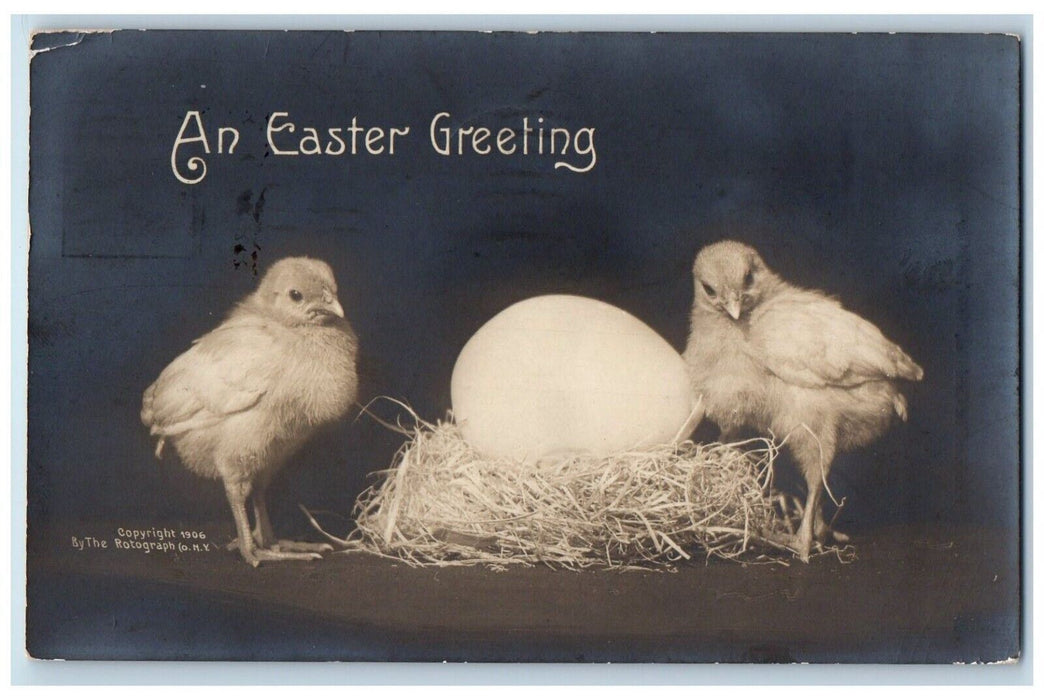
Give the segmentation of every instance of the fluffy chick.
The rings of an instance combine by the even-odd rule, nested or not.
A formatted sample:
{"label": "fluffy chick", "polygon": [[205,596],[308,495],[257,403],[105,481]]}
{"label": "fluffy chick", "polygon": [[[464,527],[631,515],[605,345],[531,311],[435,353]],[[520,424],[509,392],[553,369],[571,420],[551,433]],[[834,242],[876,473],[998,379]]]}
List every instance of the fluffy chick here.
{"label": "fluffy chick", "polygon": [[[280,260],[267,271],[256,290],[236,305],[221,325],[197,340],[188,350],[173,360],[144,392],[141,419],[158,441],[155,454],[160,457],[169,441],[185,466],[201,476],[221,479],[235,520],[238,548],[244,560],[256,567],[261,561],[318,558],[329,546],[275,540],[266,505],[266,492],[272,478],[317,428],[343,417],[357,396],[356,356],[358,343],[337,298],[337,287],[331,268],[323,261],[301,257]],[[252,501],[255,526],[252,533],[246,509],[247,499]]]}
{"label": "fluffy chick", "polygon": [[820,498],[835,454],[866,445],[881,435],[896,418],[907,420],[907,402],[896,386],[896,380],[921,381],[924,371],[874,325],[843,308],[839,302],[818,291],[791,286],[771,271],[753,248],[727,239],[701,249],[694,263],[695,296],[691,316],[691,332],[684,355],[695,391],[703,396],[706,415],[721,428],[723,436],[731,436],[744,427],[786,438],[786,443],[807,484],[807,496],[798,533],[785,543],[807,562],[814,537],[821,541],[832,534],[839,540],[845,539],[840,533],[831,533],[822,516]]}

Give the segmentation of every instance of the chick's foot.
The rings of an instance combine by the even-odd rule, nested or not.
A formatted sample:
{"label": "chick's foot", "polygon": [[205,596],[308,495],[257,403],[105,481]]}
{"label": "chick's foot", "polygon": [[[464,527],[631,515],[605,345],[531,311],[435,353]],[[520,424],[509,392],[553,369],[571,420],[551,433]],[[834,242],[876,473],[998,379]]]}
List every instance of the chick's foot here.
{"label": "chick's foot", "polygon": [[271,551],[288,553],[288,552],[323,553],[333,551],[333,547],[329,544],[323,543],[301,542],[289,540],[279,540],[270,547]]}
{"label": "chick's foot", "polygon": [[263,562],[300,560],[298,561],[322,559],[321,554],[312,552],[308,553],[304,552],[281,552],[270,549],[256,548],[240,548],[241,555],[246,562],[256,568]]}
{"label": "chick's foot", "polygon": [[825,545],[834,544],[845,544],[849,542],[851,538],[846,534],[833,528],[833,523],[837,516],[827,522],[822,512],[816,514],[814,529],[815,540]]}
{"label": "chick's foot", "polygon": [[[288,540],[279,540],[268,546],[264,545],[262,540],[255,530],[253,538],[255,551],[261,551],[266,550],[277,553],[287,553],[298,552],[318,554],[334,551],[330,544],[320,543],[299,542]],[[228,551],[235,551],[240,549],[238,538],[234,538],[225,546]]]}
{"label": "chick's foot", "polygon": [[811,552],[814,545],[818,550],[820,547],[819,542],[813,543],[810,538],[804,537],[800,534],[792,534],[775,532],[770,534],[763,535],[763,539],[772,545],[789,550],[798,556],[801,562],[809,563]]}
{"label": "chick's foot", "polygon": [[815,537],[816,541],[825,544],[837,543],[838,544],[847,544],[852,538],[847,534],[829,527],[824,527],[817,530]]}
{"label": "chick's foot", "polygon": [[[255,527],[251,532],[254,547],[263,549],[267,547],[266,541],[259,528]],[[238,537],[234,537],[226,544],[226,549],[230,551],[237,551],[240,547],[240,541]]]}

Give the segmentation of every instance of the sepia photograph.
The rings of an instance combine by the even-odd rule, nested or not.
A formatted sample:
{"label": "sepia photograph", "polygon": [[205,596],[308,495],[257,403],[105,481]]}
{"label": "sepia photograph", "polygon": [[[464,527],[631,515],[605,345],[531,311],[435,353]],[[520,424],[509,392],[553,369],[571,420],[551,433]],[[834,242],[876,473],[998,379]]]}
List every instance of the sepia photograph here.
{"label": "sepia photograph", "polygon": [[36,660],[291,661],[852,664],[1018,664],[1024,653],[1022,383],[1024,39],[1005,32],[308,31],[72,28],[34,33],[29,57],[29,196],[25,654]]}

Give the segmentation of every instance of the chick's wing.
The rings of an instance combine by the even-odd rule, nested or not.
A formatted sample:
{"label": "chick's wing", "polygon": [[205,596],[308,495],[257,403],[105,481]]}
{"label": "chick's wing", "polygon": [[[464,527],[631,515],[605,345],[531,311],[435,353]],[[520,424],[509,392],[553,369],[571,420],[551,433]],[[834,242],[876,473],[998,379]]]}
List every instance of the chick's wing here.
{"label": "chick's wing", "polygon": [[174,360],[146,392],[143,404],[142,417],[152,428],[153,434],[173,435],[212,425],[229,415],[250,409],[258,403],[279,375],[279,354],[273,346],[273,338],[263,324],[224,324],[196,341],[191,348]]}
{"label": "chick's wing", "polygon": [[750,320],[748,351],[758,363],[787,383],[813,388],[828,386],[852,387],[873,380],[890,379],[906,375],[912,362],[898,346],[888,340],[876,326],[857,315],[842,308],[838,302],[819,293],[802,291],[785,293],[762,304]]}

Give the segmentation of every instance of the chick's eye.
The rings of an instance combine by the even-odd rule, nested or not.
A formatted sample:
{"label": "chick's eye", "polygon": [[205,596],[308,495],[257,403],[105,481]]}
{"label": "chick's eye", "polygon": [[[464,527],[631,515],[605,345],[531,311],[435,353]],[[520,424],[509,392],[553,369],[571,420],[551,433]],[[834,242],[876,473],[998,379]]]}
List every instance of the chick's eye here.
{"label": "chick's eye", "polygon": [[295,289],[290,289],[288,294],[292,301],[296,302],[300,302],[303,300],[303,296],[301,292]]}
{"label": "chick's eye", "polygon": [[744,287],[749,290],[752,286],[754,281],[753,271],[748,270],[743,280]]}
{"label": "chick's eye", "polygon": [[703,288],[707,295],[712,298],[716,296],[716,292],[711,286],[706,283],[702,283]]}

